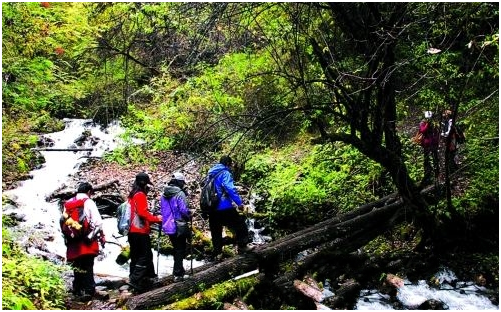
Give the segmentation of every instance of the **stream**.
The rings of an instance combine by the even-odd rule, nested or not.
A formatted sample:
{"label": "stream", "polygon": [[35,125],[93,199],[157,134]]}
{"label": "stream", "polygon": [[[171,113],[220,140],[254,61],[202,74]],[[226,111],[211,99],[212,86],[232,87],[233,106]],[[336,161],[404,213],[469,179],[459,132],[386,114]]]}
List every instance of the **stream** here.
{"label": "stream", "polygon": [[[45,159],[43,167],[30,172],[32,179],[20,182],[17,188],[3,192],[17,203],[17,207],[3,206],[2,214],[15,213],[24,217],[18,226],[24,234],[19,239],[21,245],[38,247],[29,247],[28,252],[32,254],[57,255],[53,261],[64,263],[66,249],[59,226],[60,211],[57,202],[46,202],[45,197],[57,190],[66,187],[76,188],[76,185],[68,185],[70,178],[88,158],[83,156],[98,157],[120,145],[118,137],[124,130],[117,124],[110,124],[105,130],[89,120],[73,119],[66,119],[66,128],[62,131],[44,135],[54,141],[53,148],[63,148],[73,147],[75,140],[86,130],[91,131],[92,136],[100,139],[94,146],[80,146],[83,147],[93,147],[93,152],[53,151],[41,151]],[[397,299],[402,305],[401,309],[416,309],[424,300],[433,299],[442,301],[448,309],[461,310],[500,310],[488,298],[486,289],[467,281],[458,281],[453,272],[445,268],[435,275],[440,283],[439,287],[430,288],[425,279],[414,284],[406,280],[398,292]],[[118,244],[108,243],[96,259],[94,269],[95,275],[102,275],[108,278],[127,278],[129,273],[128,264],[120,265],[115,261],[121,250],[120,245],[127,245],[127,237],[119,237],[116,227],[116,217],[104,217],[104,230],[107,240]],[[389,310],[396,309],[388,296],[371,289],[363,289],[354,309],[361,310]],[[160,278],[172,274],[173,260],[171,255],[159,255],[153,249],[154,264]],[[255,229],[253,219],[247,219],[247,224],[255,244],[262,244],[270,241],[271,237],[261,235],[262,228]],[[195,267],[203,265],[203,261],[185,260],[184,265],[188,273],[191,266]],[[324,281],[326,296],[333,295],[328,286],[328,281]],[[254,210],[253,201],[251,197],[250,207]],[[34,240],[38,241],[36,244],[28,243]]]}
{"label": "stream", "polygon": [[[73,119],[67,119],[65,130],[44,135],[55,143],[51,148],[63,148],[75,147],[74,142],[86,130],[91,132],[92,137],[99,138],[98,143],[92,147],[88,141],[86,146],[80,146],[80,148],[93,147],[93,152],[83,151],[79,152],[67,151],[40,151],[46,160],[43,167],[30,172],[32,179],[20,182],[17,188],[4,192],[17,203],[16,215],[23,215],[23,221],[19,226],[25,234],[20,240],[21,245],[32,246],[26,241],[31,240],[37,240],[37,248],[31,247],[27,250],[33,254],[56,255],[55,261],[65,262],[66,249],[59,225],[60,212],[57,202],[46,202],[45,197],[66,185],[71,177],[88,158],[81,156],[99,157],[121,144],[117,136],[124,131],[117,123],[111,124],[105,129],[93,124],[91,120]],[[107,240],[118,244],[108,243],[96,258],[94,269],[95,274],[109,277],[126,278],[129,274],[129,264],[120,265],[115,261],[121,250],[121,246],[127,245],[127,237],[120,237],[116,227],[116,218],[103,216],[103,229]],[[160,254],[153,250],[155,269],[160,278],[172,274],[173,257]],[[201,266],[203,262],[193,260],[193,267]],[[184,264],[187,269],[191,267],[191,261],[185,260]],[[3,214],[12,212],[4,209]],[[76,185],[67,185],[71,187],[76,188]]]}

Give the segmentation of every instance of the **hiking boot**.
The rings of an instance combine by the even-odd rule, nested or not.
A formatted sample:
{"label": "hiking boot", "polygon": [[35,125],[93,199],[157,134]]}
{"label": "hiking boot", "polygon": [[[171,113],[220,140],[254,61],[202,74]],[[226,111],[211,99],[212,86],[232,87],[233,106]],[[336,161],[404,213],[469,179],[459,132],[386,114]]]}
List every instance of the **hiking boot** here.
{"label": "hiking boot", "polygon": [[137,283],[129,281],[129,282],[125,283],[130,286],[132,292],[133,291],[135,293],[140,293],[144,292],[144,287],[142,287]]}
{"label": "hiking boot", "polygon": [[91,294],[84,291],[81,291],[79,295],[75,296],[75,300],[79,302],[87,302],[91,300],[93,296]]}
{"label": "hiking boot", "polygon": [[255,247],[254,245],[246,244],[247,245],[239,246],[238,247],[238,254],[243,254],[251,251],[255,249]]}

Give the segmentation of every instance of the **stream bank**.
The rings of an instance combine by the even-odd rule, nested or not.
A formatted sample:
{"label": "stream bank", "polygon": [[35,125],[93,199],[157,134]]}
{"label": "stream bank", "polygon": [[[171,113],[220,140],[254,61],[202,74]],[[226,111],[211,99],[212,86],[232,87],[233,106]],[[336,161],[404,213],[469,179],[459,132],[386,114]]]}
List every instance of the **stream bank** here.
{"label": "stream bank", "polygon": [[[329,262],[320,262],[313,267],[311,273],[317,276],[319,281],[336,281],[332,290],[337,291],[336,285],[344,282],[349,279],[356,279],[361,285],[374,287],[378,289],[382,288],[380,277],[381,273],[397,273],[414,282],[423,276],[430,278],[436,273],[442,263],[450,263],[460,260],[465,260],[453,269],[462,280],[475,280],[479,285],[496,286],[493,276],[486,267],[482,268],[476,266],[474,261],[467,259],[467,255],[455,254],[448,259],[437,257],[431,252],[413,253],[410,248],[406,253],[391,257],[375,257],[370,251],[359,255],[334,255]],[[75,173],[71,174],[64,187],[71,187],[84,180],[88,181],[95,185],[112,180],[119,179],[118,191],[123,197],[127,194],[129,186],[138,171],[145,171],[149,173],[156,186],[150,194],[150,198],[158,198],[163,186],[168,180],[172,171],[181,170],[187,178],[188,184],[188,197],[192,207],[197,207],[198,199],[198,185],[200,166],[188,156],[177,153],[162,152],[149,155],[156,164],[155,166],[137,165],[119,165],[106,162],[97,158],[91,158],[77,169]],[[68,309],[114,309],[121,306],[127,295],[127,288],[117,292],[123,285],[123,280],[114,281],[108,276],[102,277],[95,278],[99,284],[107,287],[103,296],[90,302],[80,303],[69,298]],[[311,302],[305,299],[297,300],[301,297],[291,291],[292,297],[289,302],[284,300],[280,306],[275,306],[277,298],[272,296],[268,289],[261,289],[257,288],[251,302],[255,308],[259,307],[264,309],[281,308],[285,305],[304,308],[310,307]],[[206,227],[206,223],[195,214],[195,225],[202,229]],[[405,242],[394,241],[395,246],[402,246]],[[347,302],[345,308],[353,308],[353,303]],[[492,301],[497,301],[496,294]]]}

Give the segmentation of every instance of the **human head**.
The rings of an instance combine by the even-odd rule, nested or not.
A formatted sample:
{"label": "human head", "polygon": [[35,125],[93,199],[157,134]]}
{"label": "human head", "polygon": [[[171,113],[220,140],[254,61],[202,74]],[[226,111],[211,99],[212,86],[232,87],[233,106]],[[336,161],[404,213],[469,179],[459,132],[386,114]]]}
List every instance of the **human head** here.
{"label": "human head", "polygon": [[77,189],[78,194],[79,193],[83,193],[87,194],[89,193],[93,193],[93,189],[92,185],[87,182],[80,183]]}
{"label": "human head", "polygon": [[444,117],[450,117],[452,115],[452,111],[450,110],[445,110],[443,114]]}
{"label": "human head", "polygon": [[179,186],[177,187],[183,188],[185,184],[185,179],[184,175],[180,172],[175,172],[172,176],[171,180],[169,183],[169,184]]}
{"label": "human head", "polygon": [[233,162],[230,156],[226,155],[224,156],[222,156],[219,162],[227,167],[228,167],[232,166]]}
{"label": "human head", "polygon": [[139,186],[144,188],[147,184],[153,185],[153,184],[150,179],[148,174],[144,172],[142,172],[137,174],[135,180],[135,184]]}
{"label": "human head", "polygon": [[175,179],[176,180],[185,182],[185,178],[183,174],[180,172],[174,172],[173,177],[172,175],[172,179]]}

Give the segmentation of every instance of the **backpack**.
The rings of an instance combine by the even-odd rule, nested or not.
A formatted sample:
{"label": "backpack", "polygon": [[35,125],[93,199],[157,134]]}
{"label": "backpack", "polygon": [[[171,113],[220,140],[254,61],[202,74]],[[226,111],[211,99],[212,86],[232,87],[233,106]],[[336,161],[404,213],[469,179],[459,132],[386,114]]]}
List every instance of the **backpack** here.
{"label": "backpack", "polygon": [[73,241],[81,240],[91,232],[90,222],[84,212],[84,203],[88,198],[79,199],[73,198],[64,203],[64,211],[60,219],[60,226],[66,243]]}
{"label": "backpack", "polygon": [[116,212],[117,222],[117,227],[119,234],[124,236],[127,235],[130,229],[131,223],[131,206],[128,200],[126,200],[126,201],[119,205]]}
{"label": "backpack", "polygon": [[223,172],[223,169],[213,176],[208,175],[202,182],[202,187],[200,199],[200,208],[203,213],[208,213],[212,211],[216,210],[218,203],[219,205],[220,198],[218,197],[215,185],[215,179],[219,174]]}
{"label": "backpack", "polygon": [[460,125],[456,124],[455,126],[455,130],[456,142],[459,144],[464,144],[466,140],[465,137],[464,132],[462,130]]}
{"label": "backpack", "polygon": [[419,129],[416,134],[411,138],[411,141],[415,143],[416,144],[421,145],[424,137],[423,133],[419,132]]}

